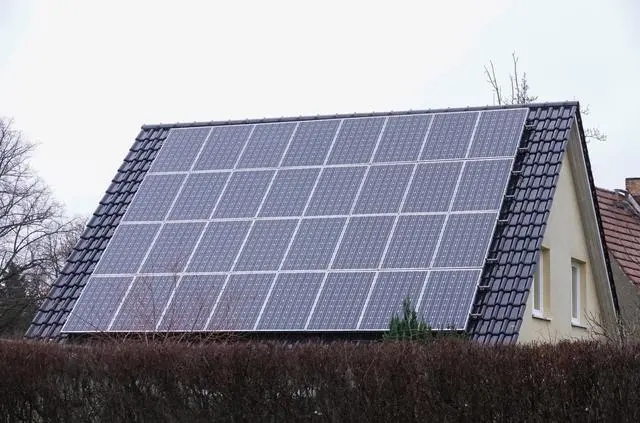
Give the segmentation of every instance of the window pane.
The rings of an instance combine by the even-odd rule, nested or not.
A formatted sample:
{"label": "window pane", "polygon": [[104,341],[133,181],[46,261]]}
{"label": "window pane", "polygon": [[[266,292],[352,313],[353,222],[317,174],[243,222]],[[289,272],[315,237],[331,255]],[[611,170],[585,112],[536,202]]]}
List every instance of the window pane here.
{"label": "window pane", "polygon": [[540,278],[540,267],[538,266],[534,275],[532,292],[533,296],[533,311],[541,311],[541,295],[540,285],[541,287]]}
{"label": "window pane", "polygon": [[579,269],[576,265],[572,265],[572,318],[577,320],[579,315],[579,280],[580,278]]}

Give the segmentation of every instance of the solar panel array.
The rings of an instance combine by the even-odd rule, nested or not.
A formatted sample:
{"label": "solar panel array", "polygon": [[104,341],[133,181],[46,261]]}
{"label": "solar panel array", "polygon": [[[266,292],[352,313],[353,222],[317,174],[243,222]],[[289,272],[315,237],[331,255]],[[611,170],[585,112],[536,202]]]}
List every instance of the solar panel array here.
{"label": "solar panel array", "polygon": [[499,110],[382,116],[240,124],[172,129],[102,256],[62,331],[67,332],[120,331],[319,331],[385,330],[393,314],[400,312],[403,299],[409,297],[422,318],[435,328],[464,328],[493,233],[528,109]]}

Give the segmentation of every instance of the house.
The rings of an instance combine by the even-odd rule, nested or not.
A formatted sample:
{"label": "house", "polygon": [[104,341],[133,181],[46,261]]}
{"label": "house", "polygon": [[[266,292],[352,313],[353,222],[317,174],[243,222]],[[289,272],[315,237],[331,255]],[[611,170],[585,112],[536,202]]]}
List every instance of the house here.
{"label": "house", "polygon": [[628,335],[636,336],[640,335],[640,298],[638,297],[640,284],[640,206],[637,202],[640,198],[640,178],[626,178],[625,189],[612,191],[600,188],[597,189],[597,198],[600,210],[605,238],[605,242],[609,255],[612,273],[619,300],[621,325]]}
{"label": "house", "polygon": [[360,338],[380,335],[408,296],[419,315],[435,330],[465,331],[480,343],[509,343],[597,336],[597,327],[611,327],[616,321],[618,306],[600,220],[578,104],[567,102],[528,105],[144,126],[124,160],[58,280],[36,314],[26,337],[41,339],[71,339],[103,333],[117,334],[158,332],[197,333],[235,332],[260,336],[336,336]]}

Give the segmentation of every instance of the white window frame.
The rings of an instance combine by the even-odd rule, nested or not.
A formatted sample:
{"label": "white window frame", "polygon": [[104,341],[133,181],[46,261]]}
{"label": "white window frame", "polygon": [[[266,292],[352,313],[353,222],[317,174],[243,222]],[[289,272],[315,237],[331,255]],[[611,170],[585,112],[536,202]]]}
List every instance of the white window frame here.
{"label": "white window frame", "polygon": [[571,323],[575,325],[580,325],[581,306],[580,302],[581,292],[581,276],[582,278],[581,264],[573,261],[571,263]]}
{"label": "white window frame", "polygon": [[[545,280],[544,255],[544,251],[542,248],[539,253],[539,257],[532,285],[532,292],[533,296],[532,307],[532,313],[534,317],[544,317],[544,284]],[[536,302],[539,305],[536,308]]]}

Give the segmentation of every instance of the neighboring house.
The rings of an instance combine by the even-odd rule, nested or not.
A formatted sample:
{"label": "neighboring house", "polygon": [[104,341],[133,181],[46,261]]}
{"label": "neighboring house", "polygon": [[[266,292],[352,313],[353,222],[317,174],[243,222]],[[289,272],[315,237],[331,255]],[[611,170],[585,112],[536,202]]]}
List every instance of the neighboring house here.
{"label": "neighboring house", "polygon": [[606,246],[610,256],[612,273],[619,299],[620,313],[623,322],[622,327],[628,334],[640,336],[640,300],[638,296],[640,287],[640,206],[637,201],[640,197],[640,178],[626,178],[625,190],[617,190],[613,191],[597,188],[597,196],[604,230]]}
{"label": "neighboring house", "polygon": [[614,327],[617,316],[617,299],[601,235],[601,224],[577,102],[511,106],[144,126],[116,175],[62,273],[38,311],[26,336],[41,339],[71,338],[99,333],[192,332],[236,332],[270,336],[376,337],[383,333],[407,296],[421,317],[435,329],[464,331],[481,343],[506,343],[595,337],[594,326]]}

